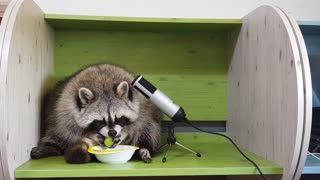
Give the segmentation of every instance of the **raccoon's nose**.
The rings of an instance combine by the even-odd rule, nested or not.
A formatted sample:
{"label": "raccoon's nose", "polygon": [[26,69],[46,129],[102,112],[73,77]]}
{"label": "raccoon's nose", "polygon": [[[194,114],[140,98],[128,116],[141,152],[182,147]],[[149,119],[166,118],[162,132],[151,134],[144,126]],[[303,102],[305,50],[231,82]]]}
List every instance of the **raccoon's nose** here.
{"label": "raccoon's nose", "polygon": [[108,135],[111,137],[115,137],[117,133],[115,130],[112,129],[108,131]]}

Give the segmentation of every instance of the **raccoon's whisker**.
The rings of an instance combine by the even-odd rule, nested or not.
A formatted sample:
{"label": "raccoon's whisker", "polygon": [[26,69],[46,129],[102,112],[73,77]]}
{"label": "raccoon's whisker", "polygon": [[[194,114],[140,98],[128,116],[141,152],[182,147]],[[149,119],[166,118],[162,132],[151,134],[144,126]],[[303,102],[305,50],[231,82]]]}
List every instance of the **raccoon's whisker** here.
{"label": "raccoon's whisker", "polygon": [[94,140],[97,144],[101,146],[103,144],[98,140],[94,139]]}
{"label": "raccoon's whisker", "polygon": [[94,140],[100,145],[101,144],[98,140]]}
{"label": "raccoon's whisker", "polygon": [[103,136],[100,132],[98,132],[98,136],[99,134],[100,136],[105,138],[104,134]]}

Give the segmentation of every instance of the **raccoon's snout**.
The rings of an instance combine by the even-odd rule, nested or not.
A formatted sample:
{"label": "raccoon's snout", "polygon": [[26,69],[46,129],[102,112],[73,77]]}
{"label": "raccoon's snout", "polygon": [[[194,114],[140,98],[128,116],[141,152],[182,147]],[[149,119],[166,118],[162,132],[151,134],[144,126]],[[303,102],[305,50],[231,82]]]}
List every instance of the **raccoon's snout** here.
{"label": "raccoon's snout", "polygon": [[121,130],[122,128],[120,126],[116,125],[113,127],[107,127],[107,126],[103,128],[98,132],[105,137],[107,137],[116,138],[121,136]]}
{"label": "raccoon's snout", "polygon": [[110,129],[108,132],[108,136],[113,137],[114,137],[118,134],[117,133],[114,129]]}

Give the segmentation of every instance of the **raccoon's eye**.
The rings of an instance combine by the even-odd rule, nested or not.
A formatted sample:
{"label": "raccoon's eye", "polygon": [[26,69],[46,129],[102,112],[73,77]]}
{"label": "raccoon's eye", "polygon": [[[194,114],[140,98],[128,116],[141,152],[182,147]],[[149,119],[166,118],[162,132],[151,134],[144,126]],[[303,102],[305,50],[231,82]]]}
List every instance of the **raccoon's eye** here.
{"label": "raccoon's eye", "polygon": [[127,117],[123,116],[119,118],[116,118],[115,120],[115,124],[117,124],[121,126],[129,125],[130,123],[129,119]]}
{"label": "raccoon's eye", "polygon": [[89,128],[90,126],[90,130],[91,129],[98,132],[99,131],[104,127],[107,125],[105,121],[103,120],[95,120],[90,124]]}

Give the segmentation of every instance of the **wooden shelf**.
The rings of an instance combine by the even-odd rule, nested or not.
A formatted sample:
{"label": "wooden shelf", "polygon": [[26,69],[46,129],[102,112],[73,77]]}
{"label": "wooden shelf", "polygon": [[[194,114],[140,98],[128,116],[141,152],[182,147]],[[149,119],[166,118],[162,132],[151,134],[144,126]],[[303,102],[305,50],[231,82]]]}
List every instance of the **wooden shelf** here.
{"label": "wooden shelf", "polygon": [[46,14],[31,0],[16,0],[8,5],[0,30],[1,48],[1,68],[0,83],[4,85],[1,89],[0,114],[1,163],[0,172],[7,179],[36,177],[41,178],[56,177],[155,176],[228,175],[243,175],[258,174],[254,166],[242,157],[226,140],[213,136],[198,134],[178,134],[179,142],[202,153],[203,157],[199,158],[177,147],[173,148],[166,164],[161,163],[162,153],[153,158],[153,164],[145,164],[139,161],[132,161],[126,164],[115,166],[99,163],[92,163],[81,165],[66,164],[62,157],[54,157],[38,160],[29,161],[30,151],[39,141],[39,113],[41,96],[50,85],[88,64],[106,62],[121,65],[135,74],[142,74],[185,109],[190,120],[211,122],[227,120],[226,132],[241,146],[261,156],[249,155],[261,168],[265,174],[283,174],[283,179],[298,179],[303,168],[307,148],[312,102],[312,91],[305,47],[295,21],[280,9],[272,6],[261,6],[241,19],[211,19],[137,18],[63,15]]}
{"label": "wooden shelf", "polygon": [[[177,141],[182,144],[201,153],[203,157],[199,158],[189,152],[184,150],[177,146],[173,146],[170,151],[166,163],[162,163],[161,160],[165,150],[155,156],[151,164],[146,164],[141,161],[133,160],[125,164],[115,165],[104,164],[98,162],[79,165],[66,164],[63,157],[53,157],[36,160],[30,160],[15,170],[15,178],[24,178],[79,177],[116,177],[139,176],[184,176],[207,175],[247,175],[258,174],[258,172],[253,166],[253,165],[241,156],[236,149],[223,138],[218,136],[201,133],[176,133]],[[282,174],[282,168],[275,164],[265,160],[251,153],[244,152],[257,163],[265,174]]]}
{"label": "wooden shelf", "polygon": [[240,27],[242,23],[242,19],[190,19],[168,18],[155,18],[125,17],[117,17],[95,16],[66,15],[46,14],[45,18],[50,25],[55,28],[60,29],[99,29],[117,30],[145,31],[186,31],[223,31],[232,29],[236,27]]}

